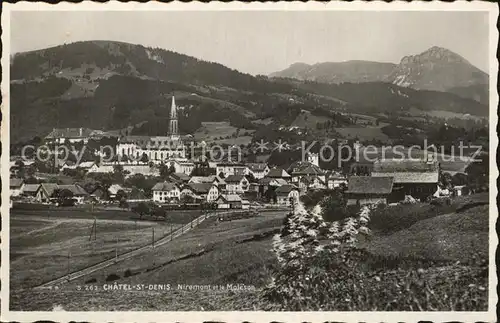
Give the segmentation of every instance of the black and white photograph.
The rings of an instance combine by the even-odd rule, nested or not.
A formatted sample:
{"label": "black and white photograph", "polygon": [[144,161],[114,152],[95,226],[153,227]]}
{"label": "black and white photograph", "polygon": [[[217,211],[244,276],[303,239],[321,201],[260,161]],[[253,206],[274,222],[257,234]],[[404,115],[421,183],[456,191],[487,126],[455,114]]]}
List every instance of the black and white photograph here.
{"label": "black and white photograph", "polygon": [[2,230],[2,320],[11,320],[174,321],[185,322],[259,317],[259,321],[283,320],[402,321],[449,319],[494,322],[497,298],[495,266],[498,168],[495,159],[497,147],[497,6],[475,1],[466,3],[340,3],[241,4],[151,3],[9,4],[2,15],[2,122],[1,126]]}

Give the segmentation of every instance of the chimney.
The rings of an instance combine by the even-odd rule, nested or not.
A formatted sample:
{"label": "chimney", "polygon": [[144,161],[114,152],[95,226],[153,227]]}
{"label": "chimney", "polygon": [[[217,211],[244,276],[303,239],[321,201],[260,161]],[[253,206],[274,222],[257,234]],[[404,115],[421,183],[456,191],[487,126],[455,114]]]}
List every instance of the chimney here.
{"label": "chimney", "polygon": [[83,133],[83,128],[80,128],[79,131],[79,136],[82,137]]}

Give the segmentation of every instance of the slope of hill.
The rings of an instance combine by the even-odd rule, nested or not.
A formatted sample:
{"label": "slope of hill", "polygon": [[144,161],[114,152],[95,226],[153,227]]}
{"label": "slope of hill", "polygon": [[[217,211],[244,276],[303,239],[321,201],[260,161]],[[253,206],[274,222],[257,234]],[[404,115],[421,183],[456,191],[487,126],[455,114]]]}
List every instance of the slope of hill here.
{"label": "slope of hill", "polygon": [[444,48],[435,46],[418,55],[403,57],[400,63],[386,80],[401,86],[409,86],[418,89],[441,91],[446,91],[451,88],[468,86],[488,83],[488,75],[474,66],[458,54]]}
{"label": "slope of hill", "polygon": [[[137,123],[144,126],[138,131],[143,134],[164,134],[171,97],[174,91],[180,105],[190,108],[181,116],[180,129],[182,133],[192,133],[205,121],[230,122],[232,127],[254,129],[253,119],[270,118],[279,125],[291,109],[314,110],[318,108],[335,111],[389,113],[415,107],[426,111],[441,110],[482,116],[487,115],[487,106],[465,99],[453,94],[428,91],[417,91],[388,83],[374,82],[332,84],[244,74],[216,63],[207,62],[185,55],[161,49],[110,41],[86,41],[35,51],[16,54],[11,61],[11,141],[17,142],[45,135],[55,127],[86,127],[105,130],[120,129]],[[341,69],[354,69],[359,77],[380,69],[386,71],[384,66],[367,62],[347,62]],[[297,70],[304,68],[299,64]]]}
{"label": "slope of hill", "polygon": [[270,77],[280,77],[295,78],[301,80],[306,80],[329,83],[335,83],[350,82],[354,83],[384,81],[395,68],[396,64],[354,60],[343,62],[327,62],[310,65],[302,63],[297,63],[282,71],[271,74]]}
{"label": "slope of hill", "polygon": [[464,98],[472,99],[486,105],[490,104],[489,103],[489,91],[488,84],[476,84],[475,85],[456,87],[450,88],[446,91],[452,93]]}

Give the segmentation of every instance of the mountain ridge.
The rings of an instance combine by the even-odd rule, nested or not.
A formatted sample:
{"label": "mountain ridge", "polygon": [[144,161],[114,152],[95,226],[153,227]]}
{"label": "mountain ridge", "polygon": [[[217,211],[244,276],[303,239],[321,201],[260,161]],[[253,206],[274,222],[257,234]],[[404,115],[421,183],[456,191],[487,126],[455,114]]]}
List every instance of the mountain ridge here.
{"label": "mountain ridge", "polygon": [[187,109],[180,125],[182,131],[188,133],[196,130],[202,121],[230,121],[234,127],[251,129],[255,127],[253,120],[270,117],[278,124],[288,120],[285,114],[292,111],[321,109],[327,114],[337,111],[359,112],[366,111],[389,113],[415,107],[428,112],[437,106],[440,110],[483,116],[487,115],[487,106],[460,97],[454,94],[428,91],[422,92],[383,82],[347,83],[341,87],[317,82],[249,75],[217,63],[204,61],[197,58],[163,49],[112,41],[85,41],[17,54],[11,60],[11,140],[42,135],[54,127],[74,127],[78,125],[103,130],[118,129],[146,121],[158,124],[158,129],[164,126],[162,119],[166,119],[171,96],[174,92],[179,98],[179,104],[193,108]]}
{"label": "mountain ridge", "polygon": [[[416,89],[446,92],[452,89],[482,85],[484,87],[466,97],[476,99],[484,94],[484,89],[488,83],[488,74],[473,65],[463,57],[448,49],[438,46],[434,46],[421,53],[402,57],[398,64],[371,61],[355,60],[344,62],[324,62],[311,65],[303,63],[295,63],[285,70],[271,73],[269,77],[288,77],[302,80],[336,84],[344,82],[360,83],[374,81],[390,82],[403,87],[411,87]],[[363,69],[363,65],[371,65],[372,69],[364,71],[364,76],[358,72]]]}

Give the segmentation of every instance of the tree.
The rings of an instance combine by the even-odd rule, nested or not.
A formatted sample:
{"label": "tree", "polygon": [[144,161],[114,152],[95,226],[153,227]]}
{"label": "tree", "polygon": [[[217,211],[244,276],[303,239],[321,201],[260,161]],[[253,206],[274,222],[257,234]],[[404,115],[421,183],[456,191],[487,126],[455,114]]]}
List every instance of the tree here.
{"label": "tree", "polygon": [[120,201],[120,202],[127,199],[127,195],[124,190],[118,190],[116,194],[116,200]]}
{"label": "tree", "polygon": [[144,163],[148,163],[149,161],[149,159],[146,153],[143,153],[141,157],[140,161]]}
{"label": "tree", "polygon": [[132,211],[140,215],[140,217],[141,217],[150,213],[150,209],[148,205],[145,202],[141,202],[136,205],[137,206],[132,207]]}
{"label": "tree", "polygon": [[17,175],[18,178],[24,178],[26,175],[26,171],[25,166],[23,161],[19,160],[15,162],[16,167],[18,168]]}
{"label": "tree", "polygon": [[175,173],[175,168],[173,164],[172,163],[168,169],[168,171],[169,175]]}

